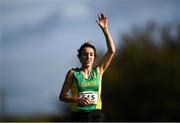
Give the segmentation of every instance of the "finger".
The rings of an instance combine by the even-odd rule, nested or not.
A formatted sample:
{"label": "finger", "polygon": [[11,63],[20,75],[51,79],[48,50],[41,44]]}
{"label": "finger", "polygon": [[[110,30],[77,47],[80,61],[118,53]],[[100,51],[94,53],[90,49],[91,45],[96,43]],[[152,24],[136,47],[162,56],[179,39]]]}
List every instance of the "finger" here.
{"label": "finger", "polygon": [[103,13],[101,13],[101,19],[104,19],[105,17]]}
{"label": "finger", "polygon": [[88,102],[84,101],[83,102],[84,105],[89,105]]}
{"label": "finger", "polygon": [[90,105],[90,102],[87,100],[83,100],[83,104],[86,105]]}
{"label": "finger", "polygon": [[86,100],[89,100],[85,97],[82,97],[80,103],[83,105],[89,105],[89,102]]}
{"label": "finger", "polygon": [[90,101],[89,98],[85,98],[83,99],[86,103],[86,104],[90,105]]}
{"label": "finger", "polygon": [[86,102],[82,101],[81,102],[80,104],[83,105],[87,105]]}
{"label": "finger", "polygon": [[99,21],[96,20],[97,24],[100,25]]}
{"label": "finger", "polygon": [[91,102],[91,101],[88,97],[88,102],[90,106]]}
{"label": "finger", "polygon": [[86,101],[85,100],[81,100],[80,103],[82,105],[87,105]]}
{"label": "finger", "polygon": [[91,101],[90,104],[94,104],[94,101]]}
{"label": "finger", "polygon": [[101,18],[99,14],[98,13],[98,18],[100,21]]}

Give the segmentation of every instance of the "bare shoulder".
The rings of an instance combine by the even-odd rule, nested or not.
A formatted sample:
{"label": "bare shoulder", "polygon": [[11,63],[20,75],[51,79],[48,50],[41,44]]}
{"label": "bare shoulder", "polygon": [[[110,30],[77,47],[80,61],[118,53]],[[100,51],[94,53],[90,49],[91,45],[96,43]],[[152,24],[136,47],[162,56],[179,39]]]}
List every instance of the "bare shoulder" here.
{"label": "bare shoulder", "polygon": [[70,69],[67,73],[67,77],[72,77],[73,73],[74,73],[74,69]]}
{"label": "bare shoulder", "polygon": [[67,81],[70,81],[72,78],[74,71],[75,70],[71,69],[67,72],[65,79],[65,83]]}

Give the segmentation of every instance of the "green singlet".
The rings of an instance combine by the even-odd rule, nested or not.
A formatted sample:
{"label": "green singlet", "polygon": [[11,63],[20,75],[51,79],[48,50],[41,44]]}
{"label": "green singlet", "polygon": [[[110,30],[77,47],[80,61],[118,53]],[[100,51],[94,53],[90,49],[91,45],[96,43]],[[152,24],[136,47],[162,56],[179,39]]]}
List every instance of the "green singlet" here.
{"label": "green singlet", "polygon": [[73,103],[72,104],[71,110],[77,112],[82,112],[80,111],[87,112],[98,109],[102,109],[101,92],[101,84],[102,82],[96,68],[91,70],[91,72],[90,76],[86,79],[81,72],[81,69],[77,68],[76,69],[72,69],[74,70],[73,77],[73,82],[71,88],[71,93],[73,97],[86,97],[90,99],[92,103],[93,104],[87,105],[85,106],[78,103],[77,102]]}

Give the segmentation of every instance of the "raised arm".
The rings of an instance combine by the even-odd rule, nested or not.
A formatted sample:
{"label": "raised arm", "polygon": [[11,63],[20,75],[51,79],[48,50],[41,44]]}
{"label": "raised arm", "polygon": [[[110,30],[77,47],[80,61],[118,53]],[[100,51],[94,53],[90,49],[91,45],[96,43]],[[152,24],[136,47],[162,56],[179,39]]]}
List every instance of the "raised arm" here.
{"label": "raised arm", "polygon": [[96,21],[102,30],[106,40],[107,50],[107,51],[99,63],[98,65],[97,63],[97,68],[99,72],[100,75],[103,75],[104,72],[107,68],[111,62],[112,59],[115,53],[115,46],[112,38],[108,29],[108,25],[107,18],[103,15],[105,14],[100,13],[102,14],[98,15],[98,20],[96,20]]}

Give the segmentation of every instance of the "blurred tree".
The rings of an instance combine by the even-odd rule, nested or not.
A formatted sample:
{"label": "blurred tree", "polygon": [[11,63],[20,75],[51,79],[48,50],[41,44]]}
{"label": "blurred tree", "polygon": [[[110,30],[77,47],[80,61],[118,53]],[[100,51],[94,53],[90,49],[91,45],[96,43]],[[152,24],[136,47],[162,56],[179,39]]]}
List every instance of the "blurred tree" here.
{"label": "blurred tree", "polygon": [[180,114],[180,97],[179,99],[180,91],[180,23],[167,24],[161,26],[153,22],[149,22],[145,27],[137,28],[139,27],[134,27],[130,33],[122,35],[122,43],[118,48],[117,53],[111,65],[105,73],[103,80],[103,91],[102,95],[103,99],[103,109],[106,116],[107,121],[180,121],[179,112]]}

